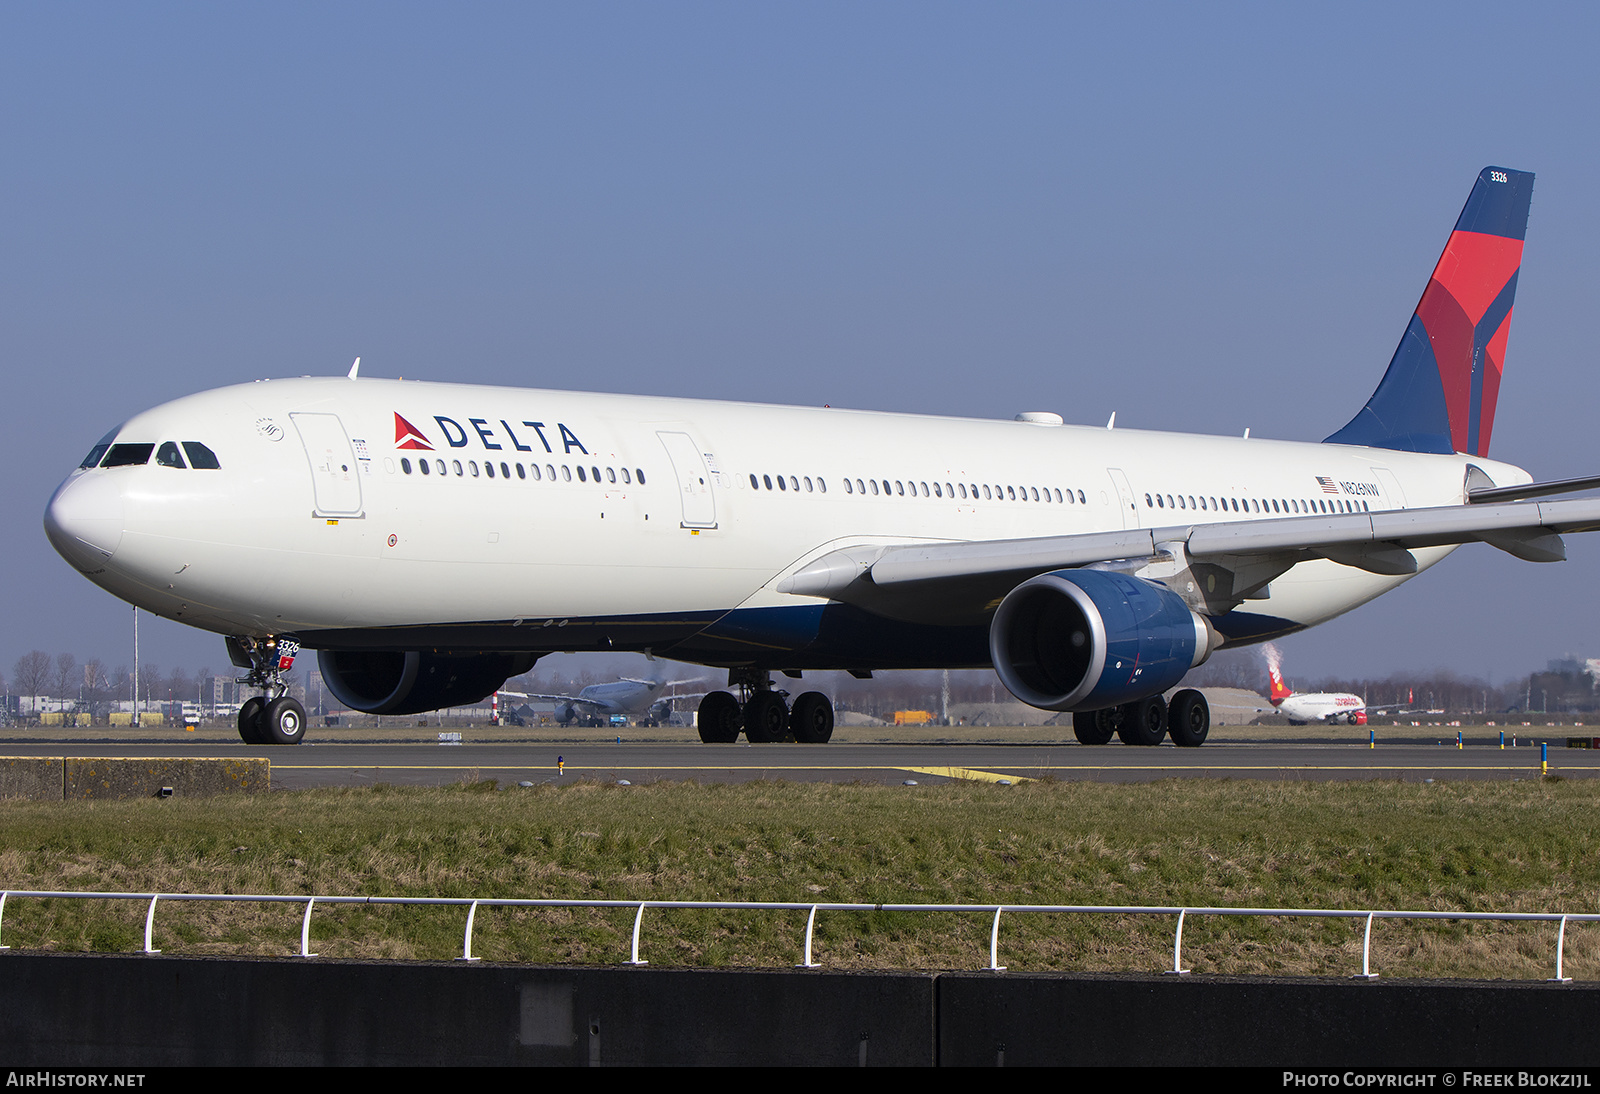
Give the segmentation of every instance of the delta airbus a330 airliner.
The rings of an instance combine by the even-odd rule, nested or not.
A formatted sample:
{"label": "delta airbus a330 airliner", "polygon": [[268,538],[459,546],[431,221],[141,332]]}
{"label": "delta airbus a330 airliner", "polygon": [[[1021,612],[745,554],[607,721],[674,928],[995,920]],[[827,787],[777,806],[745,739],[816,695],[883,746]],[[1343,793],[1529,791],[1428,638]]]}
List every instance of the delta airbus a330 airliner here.
{"label": "delta airbus a330 airliner", "polygon": [[709,693],[698,708],[702,741],[827,741],[834,721],[828,697],[774,688],[771,673],[992,666],[1017,698],[1041,708],[1071,712],[1081,742],[1200,745],[1210,716],[1198,690],[1162,697],[1218,647],[1263,641],[1320,623],[1378,596],[1473,540],[1535,562],[1564,558],[1560,533],[1600,528],[1600,499],[1524,500],[1599,485],[1600,479],[1534,484],[1522,469],[1487,459],[1531,195],[1532,174],[1487,167],[1478,179],[1381,383],[1354,420],[1320,444],[1070,426],[1045,411],[1000,421],[360,378],[277,379],[196,394],[136,415],[107,434],[50,499],[44,526],[58,553],[98,585],[148,611],[224,635],[232,660],[263,693],[240,711],[240,734],[253,744],[300,741],[305,713],[281,680],[298,648],[315,648],[329,690],[356,711],[396,715],[481,700],[547,652],[628,650],[728,669],[728,690]]}

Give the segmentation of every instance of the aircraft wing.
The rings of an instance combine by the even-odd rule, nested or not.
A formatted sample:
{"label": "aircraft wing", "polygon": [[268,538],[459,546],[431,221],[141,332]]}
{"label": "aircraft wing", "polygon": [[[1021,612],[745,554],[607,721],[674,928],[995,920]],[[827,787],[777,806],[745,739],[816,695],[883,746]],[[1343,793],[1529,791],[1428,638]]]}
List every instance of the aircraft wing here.
{"label": "aircraft wing", "polygon": [[[596,700],[573,695],[538,694],[524,693],[516,693],[529,700],[552,702],[562,702],[585,705],[598,708],[608,704]],[[503,692],[501,694],[513,694]]]}
{"label": "aircraft wing", "polygon": [[709,692],[703,691],[698,692],[685,692],[665,694],[657,696],[653,701],[658,703],[663,701],[684,700],[703,698]]}
{"label": "aircraft wing", "polygon": [[1013,587],[1030,577],[1054,570],[1108,563],[1149,579],[1169,581],[1187,574],[1204,611],[1217,615],[1260,593],[1270,581],[1300,562],[1321,557],[1378,574],[1405,575],[1418,571],[1413,549],[1482,541],[1528,561],[1551,562],[1565,559],[1564,533],[1600,530],[1600,498],[1579,499],[1487,503],[1356,513],[1267,518],[1211,524],[1183,524],[1055,537],[845,548],[820,557],[777,584],[777,591],[830,598],[896,617],[934,623],[967,623],[986,618]]}

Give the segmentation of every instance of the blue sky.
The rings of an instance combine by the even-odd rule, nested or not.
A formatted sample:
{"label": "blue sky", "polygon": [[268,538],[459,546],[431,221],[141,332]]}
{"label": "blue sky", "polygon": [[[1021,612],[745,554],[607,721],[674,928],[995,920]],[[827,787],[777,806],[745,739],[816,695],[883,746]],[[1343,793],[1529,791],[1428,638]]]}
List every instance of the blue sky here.
{"label": "blue sky", "polygon": [[[1579,5],[1203,5],[919,4],[201,4],[11,3],[0,7],[0,343],[3,382],[0,672],[30,648],[128,662],[129,610],[76,575],[46,544],[38,520],[52,489],[98,437],[128,413],[195,390],[268,376],[341,373],[361,354],[364,374],[1008,417],[1023,409],[1054,409],[1076,422],[1238,434],[1318,440],[1345,424],[1376,385],[1478,169],[1492,163],[1538,173],[1492,454],[1547,477],[1600,473],[1600,374],[1587,328],[1600,282],[1597,14]],[[1567,651],[1600,656],[1600,536],[1569,537],[1569,562],[1538,567],[1474,546],[1373,605],[1282,644],[1296,676],[1448,667],[1504,681]],[[167,666],[224,665],[220,638],[147,620],[144,656]]]}

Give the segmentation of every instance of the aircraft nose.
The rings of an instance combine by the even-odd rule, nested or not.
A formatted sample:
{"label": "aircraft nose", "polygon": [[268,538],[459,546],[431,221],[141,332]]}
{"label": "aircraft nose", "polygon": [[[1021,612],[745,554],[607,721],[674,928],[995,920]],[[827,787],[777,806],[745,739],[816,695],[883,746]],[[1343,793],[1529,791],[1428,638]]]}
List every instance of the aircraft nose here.
{"label": "aircraft nose", "polygon": [[111,475],[90,473],[77,476],[62,484],[51,499],[44,516],[45,531],[55,549],[76,568],[85,573],[94,573],[102,569],[118,547],[124,528],[124,500],[119,486]]}

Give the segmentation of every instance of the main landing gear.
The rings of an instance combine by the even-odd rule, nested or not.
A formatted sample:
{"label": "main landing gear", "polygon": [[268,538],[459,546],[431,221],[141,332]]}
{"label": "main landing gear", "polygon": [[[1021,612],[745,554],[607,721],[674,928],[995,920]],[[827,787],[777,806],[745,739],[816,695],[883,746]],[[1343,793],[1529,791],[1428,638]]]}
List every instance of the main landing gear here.
{"label": "main landing gear", "polygon": [[265,695],[252,697],[242,704],[238,717],[238,732],[245,743],[259,745],[281,745],[298,744],[303,740],[306,723],[306,714],[302,704],[288,694],[288,686],[281,677],[289,670],[300,647],[293,639],[229,637],[228,647],[235,664],[250,669],[249,674],[239,681],[247,686],[264,689]]}
{"label": "main landing gear", "polygon": [[1079,742],[1088,745],[1104,745],[1116,734],[1125,745],[1155,746],[1168,736],[1180,747],[1198,747],[1206,740],[1210,724],[1209,706],[1202,693],[1194,689],[1184,689],[1174,694],[1170,703],[1158,695],[1106,709],[1073,713],[1074,732]]}
{"label": "main landing gear", "polygon": [[736,741],[742,728],[749,743],[775,743],[791,739],[803,743],[826,743],[831,737],[834,726],[834,711],[829,697],[817,692],[805,692],[794,700],[792,707],[787,703],[787,693],[773,689],[767,672],[750,669],[732,669],[729,675],[729,685],[740,689],[745,698],[743,704],[732,693],[721,691],[708,693],[699,704],[697,722],[701,740],[706,743],[731,743]]}

